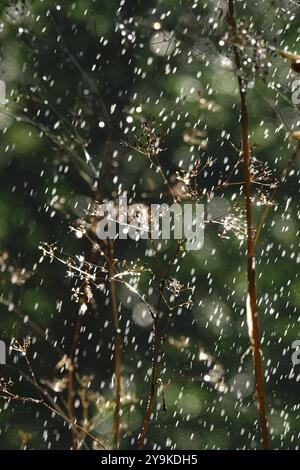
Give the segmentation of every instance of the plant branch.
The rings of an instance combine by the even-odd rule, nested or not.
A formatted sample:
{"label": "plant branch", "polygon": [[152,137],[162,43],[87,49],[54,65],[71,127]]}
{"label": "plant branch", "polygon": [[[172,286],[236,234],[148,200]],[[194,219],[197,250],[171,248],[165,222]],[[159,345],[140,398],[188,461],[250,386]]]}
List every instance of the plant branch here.
{"label": "plant branch", "polygon": [[[67,382],[68,386],[67,387],[67,404],[68,414],[71,421],[74,422],[76,418],[75,408],[74,403],[74,369],[75,367],[74,362],[75,354],[80,334],[81,318],[80,313],[79,313],[76,320],[75,328],[73,337],[72,342],[70,357],[70,363],[68,367]],[[71,430],[72,432],[72,446],[73,450],[78,450],[78,445],[77,434],[72,426]]]}
{"label": "plant branch", "polygon": [[120,423],[121,401],[121,378],[122,356],[122,348],[118,312],[116,286],[114,277],[116,273],[114,265],[114,249],[113,242],[109,239],[107,239],[107,248],[108,270],[110,285],[110,289],[112,308],[112,312],[115,338],[114,343],[115,351],[114,349],[115,367],[115,402],[114,425],[113,446],[114,450],[119,448],[120,433],[121,421]]}
{"label": "plant branch", "polygon": [[[262,361],[260,347],[260,335],[258,317],[256,285],[255,256],[255,245],[253,235],[251,185],[250,163],[251,165],[251,155],[249,139],[249,123],[248,116],[246,84],[239,72],[237,76],[240,96],[241,112],[242,150],[243,158],[244,178],[245,180],[244,189],[247,229],[247,254],[248,262],[247,267],[248,287],[247,310],[252,323],[251,328],[250,340],[253,348],[254,365],[256,381],[256,394],[259,411],[259,418],[262,437],[263,449],[269,449],[269,438],[265,404]],[[237,44],[237,30],[233,0],[228,0],[228,13],[227,17],[229,26],[235,38],[234,43]],[[233,47],[237,71],[240,72],[241,68],[241,58],[239,48],[235,44]]]}
{"label": "plant branch", "polygon": [[107,450],[106,446],[94,436],[81,426],[75,422],[70,420],[65,414],[60,412],[47,403],[43,400],[39,399],[35,399],[31,397],[25,397],[17,395],[12,394],[6,391],[4,394],[0,394],[0,398],[8,400],[19,401],[24,403],[27,402],[35,404],[39,404],[45,407],[53,413],[60,417],[65,421],[69,423],[74,428],[79,430],[83,433],[89,437],[99,445],[102,449]]}
{"label": "plant branch", "polygon": [[141,450],[144,446],[145,440],[150,425],[154,402],[156,389],[157,385],[157,369],[159,348],[158,341],[158,320],[159,310],[163,299],[163,295],[167,280],[171,269],[177,256],[180,249],[180,244],[178,243],[177,249],[174,255],[170,261],[168,265],[167,270],[161,281],[160,286],[159,297],[156,316],[155,314],[154,319],[152,330],[152,340],[151,347],[152,353],[151,376],[151,380],[150,389],[147,401],[146,413],[144,419],[142,429],[138,441],[138,445]]}

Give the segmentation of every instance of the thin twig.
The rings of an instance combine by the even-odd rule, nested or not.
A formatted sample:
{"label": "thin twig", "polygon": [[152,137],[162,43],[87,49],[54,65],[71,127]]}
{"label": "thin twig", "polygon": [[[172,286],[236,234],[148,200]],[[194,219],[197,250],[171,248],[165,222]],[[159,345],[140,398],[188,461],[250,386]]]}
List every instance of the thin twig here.
{"label": "thin twig", "polygon": [[107,247],[108,269],[110,285],[110,290],[112,307],[112,311],[114,330],[115,342],[114,340],[115,376],[115,403],[114,424],[113,445],[114,449],[119,449],[120,429],[121,424],[120,420],[121,404],[121,375],[122,353],[122,349],[121,338],[118,314],[116,287],[114,276],[116,272],[114,265],[114,249],[113,242],[109,239],[107,239]]}
{"label": "thin twig", "polygon": [[[36,379],[33,369],[27,356],[26,357],[26,362],[30,372],[30,376],[13,366],[6,364],[3,366],[17,372],[22,376],[31,384],[36,388],[41,398],[38,399],[30,397],[22,397],[18,395],[12,393],[7,390],[1,390],[1,392],[8,395],[0,395],[0,398],[11,400],[16,400],[25,402],[29,402],[37,404],[41,404],[50,410],[65,421],[69,423],[75,431],[79,430],[89,437],[95,442],[103,449],[107,450],[106,446],[98,439],[90,433],[85,429],[80,426],[76,421],[71,421],[65,414],[58,405],[56,401],[50,396],[48,392],[39,385]],[[49,405],[43,398],[44,395],[52,405]]]}
{"label": "thin twig", "polygon": [[2,398],[10,401],[11,400],[23,402],[29,402],[35,404],[40,404],[45,407],[53,413],[60,417],[67,422],[73,427],[79,430],[85,434],[89,437],[95,442],[103,449],[107,450],[106,446],[100,441],[81,426],[75,422],[71,421],[67,416],[60,412],[55,409],[43,400],[39,399],[35,399],[31,397],[25,397],[17,395],[12,394],[9,392],[5,392],[5,394],[0,394],[0,398]]}
{"label": "thin twig", "polygon": [[[74,403],[74,371],[75,367],[74,362],[75,354],[79,339],[80,334],[81,320],[81,316],[79,312],[76,321],[75,328],[73,337],[72,342],[70,357],[70,362],[68,368],[67,381],[68,385],[67,390],[67,405],[69,417],[72,422],[74,422],[76,418],[75,408]],[[75,431],[74,433],[74,428],[71,428],[72,434],[72,446],[73,450],[78,450],[78,444],[77,435]]]}
{"label": "thin twig", "polygon": [[[250,338],[253,347],[254,365],[256,381],[257,402],[258,402],[260,426],[262,435],[263,446],[264,450],[269,448],[269,438],[268,429],[265,406],[265,399],[263,377],[262,361],[260,347],[260,335],[258,317],[256,286],[255,257],[255,247],[253,235],[252,210],[251,193],[251,176],[250,172],[251,154],[249,140],[249,130],[248,113],[246,95],[246,85],[239,72],[237,76],[239,89],[241,106],[241,120],[242,142],[242,147],[244,174],[245,181],[244,188],[247,229],[247,250],[248,264],[247,268],[248,286],[248,300],[251,316],[253,333]],[[228,23],[236,39],[234,43],[237,43],[237,29],[234,8],[234,0],[228,0]],[[233,46],[237,71],[240,72],[241,68],[241,60],[239,48],[235,45]]]}
{"label": "thin twig", "polygon": [[167,280],[171,269],[177,256],[180,249],[180,243],[178,243],[177,249],[174,255],[171,259],[168,265],[167,270],[161,281],[160,286],[159,297],[156,316],[155,314],[154,319],[152,330],[152,338],[151,349],[152,353],[151,374],[151,380],[150,389],[147,401],[146,411],[141,432],[139,436],[138,443],[139,448],[142,449],[144,446],[146,436],[150,425],[157,384],[157,369],[159,349],[158,334],[158,326],[159,310],[163,299],[163,295]]}

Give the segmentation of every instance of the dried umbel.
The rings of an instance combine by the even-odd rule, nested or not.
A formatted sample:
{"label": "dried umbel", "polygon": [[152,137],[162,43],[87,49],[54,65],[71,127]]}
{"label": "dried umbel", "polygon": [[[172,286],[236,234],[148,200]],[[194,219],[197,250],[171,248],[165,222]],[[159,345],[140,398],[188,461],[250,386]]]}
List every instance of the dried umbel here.
{"label": "dried umbel", "polygon": [[12,380],[10,379],[6,379],[2,377],[0,377],[0,392],[9,392],[9,391],[14,384]]}
{"label": "dried umbel", "polygon": [[19,352],[23,355],[26,356],[28,348],[29,348],[31,343],[31,339],[32,338],[28,337],[24,339],[23,340],[21,344],[17,339],[13,339],[11,343],[10,348],[15,351]]}
{"label": "dried umbel", "polygon": [[196,179],[199,174],[201,170],[201,163],[198,159],[191,167],[191,169],[185,170],[181,170],[177,171],[176,176],[177,179],[180,184],[177,188],[178,198],[179,199],[189,198],[197,202],[198,200],[198,192],[197,190]]}
{"label": "dried umbel", "polygon": [[247,233],[247,227],[245,215],[245,209],[235,200],[232,207],[227,213],[222,216],[218,218],[212,218],[211,221],[212,223],[220,225],[222,228],[221,232],[219,233],[219,237],[223,240],[228,239],[230,234],[233,234],[238,240],[242,241],[246,239]]}
{"label": "dried umbel", "polygon": [[132,143],[126,142],[128,141],[123,141],[123,144],[128,147],[132,148],[146,156],[150,158],[156,156],[164,150],[163,144],[163,140],[164,136],[161,132],[157,132],[155,128],[155,122],[153,119],[152,122],[146,122],[141,124],[139,132],[136,134],[135,139]]}
{"label": "dried umbel", "polygon": [[248,82],[254,80],[256,75],[258,75],[264,78],[266,77],[272,64],[272,58],[274,54],[273,48],[268,44],[264,38],[255,32],[253,23],[249,23],[244,20],[241,20],[237,22],[235,29],[234,29],[231,24],[229,30],[220,41],[220,45],[222,46],[226,44],[234,47],[239,51],[241,62],[241,68],[235,72]]}
{"label": "dried umbel", "polygon": [[273,173],[269,166],[268,162],[263,162],[252,156],[250,167],[250,174],[251,182],[261,189],[263,188],[273,189],[277,187],[278,181],[273,178]]}

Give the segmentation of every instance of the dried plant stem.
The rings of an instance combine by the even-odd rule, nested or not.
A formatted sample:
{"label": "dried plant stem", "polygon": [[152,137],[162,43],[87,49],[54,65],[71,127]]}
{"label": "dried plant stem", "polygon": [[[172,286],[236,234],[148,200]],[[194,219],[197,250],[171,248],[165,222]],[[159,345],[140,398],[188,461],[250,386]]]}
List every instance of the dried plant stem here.
{"label": "dried plant stem", "polygon": [[[81,318],[80,314],[78,314],[76,321],[74,333],[73,337],[72,342],[70,357],[70,363],[68,367],[68,371],[67,378],[68,382],[67,393],[67,402],[68,414],[71,421],[74,422],[76,418],[75,408],[74,403],[74,361],[76,350],[80,336]],[[72,446],[73,450],[78,450],[78,442],[76,430],[72,426],[71,430],[72,438]]]}
{"label": "dried plant stem", "polygon": [[[74,394],[73,385],[74,379],[73,375],[74,373],[74,369],[73,364],[70,364],[69,367],[68,372],[68,376],[67,401],[68,413],[69,417],[72,422],[72,424],[75,420],[74,398]],[[74,429],[74,427],[71,428],[72,444],[72,449],[76,451],[78,447],[77,442],[77,435]]]}
{"label": "dried plant stem", "polygon": [[157,314],[153,316],[154,321],[153,323],[152,332],[151,355],[152,359],[151,368],[151,382],[150,389],[147,401],[146,413],[144,419],[142,429],[138,441],[138,446],[141,450],[144,446],[145,440],[149,427],[151,419],[157,384],[157,369],[159,349],[158,336],[158,319],[159,311],[163,299],[163,295],[167,280],[172,266],[179,252],[180,248],[180,244],[179,243],[177,249],[174,255],[170,261],[166,272],[162,279],[160,284],[159,297],[157,309]]}
{"label": "dried plant stem", "polygon": [[[40,398],[38,399],[31,397],[25,397],[12,393],[8,390],[0,390],[0,398],[4,399],[9,400],[19,401],[24,403],[27,402],[36,404],[40,404],[49,410],[53,413],[62,418],[65,422],[69,423],[76,433],[80,431],[86,436],[91,438],[95,442],[103,449],[107,450],[106,446],[102,442],[77,423],[75,419],[73,422],[70,418],[68,418],[59,406],[56,400],[51,397],[48,392],[39,385],[32,367],[27,355],[25,353],[25,359],[30,375],[30,376],[13,366],[5,365],[5,367],[17,372],[23,377],[31,384],[32,384],[39,394]],[[44,396],[47,398],[51,405],[45,401]]]}
{"label": "dried plant stem", "polygon": [[106,446],[94,436],[85,429],[75,421],[72,421],[66,416],[62,413],[59,412],[48,404],[43,401],[40,401],[40,403],[54,413],[59,416],[67,422],[74,428],[80,431],[84,434],[89,437],[101,447],[102,449],[107,450]]}
{"label": "dried plant stem", "polygon": [[42,399],[42,393],[39,386],[34,372],[30,362],[28,358],[26,351],[23,355],[24,357],[29,371],[34,385],[38,391],[39,394]]}
{"label": "dried plant stem", "polygon": [[[256,394],[259,411],[259,418],[262,437],[263,449],[269,449],[269,438],[266,414],[262,361],[260,347],[260,335],[258,317],[256,286],[255,255],[255,247],[253,235],[252,209],[251,194],[251,177],[250,173],[251,155],[249,139],[249,130],[248,113],[246,95],[246,86],[240,74],[237,76],[239,89],[241,106],[241,118],[242,146],[244,177],[245,181],[244,188],[247,229],[247,251],[248,263],[247,267],[248,287],[248,302],[251,314],[253,332],[250,339],[253,347],[254,365],[256,381]],[[237,33],[233,0],[229,0],[228,5],[228,23],[235,37]],[[234,46],[235,63],[238,71],[241,71],[241,62],[240,53],[238,47]]]}
{"label": "dried plant stem", "polygon": [[109,238],[107,241],[107,251],[108,269],[110,284],[110,289],[112,308],[112,312],[115,338],[114,343],[115,374],[115,404],[114,421],[113,444],[114,449],[119,449],[120,432],[121,420],[120,422],[121,402],[121,377],[122,355],[122,347],[119,323],[117,300],[116,285],[114,277],[116,273],[114,265],[114,248],[113,243]]}
{"label": "dried plant stem", "polygon": [[6,400],[10,401],[10,400],[23,402],[23,403],[27,402],[35,404],[39,404],[43,406],[49,410],[53,413],[60,417],[66,422],[67,422],[76,430],[80,431],[90,438],[95,442],[103,449],[107,450],[106,446],[94,436],[81,426],[75,422],[70,419],[63,413],[54,408],[43,400],[39,399],[35,399],[30,397],[24,397],[12,394],[6,391],[4,395],[0,394],[0,398],[6,399]]}
{"label": "dried plant stem", "polygon": [[[68,368],[67,381],[68,379],[67,396],[67,406],[69,418],[74,422],[76,419],[76,415],[74,403],[74,381],[75,365],[74,361],[78,345],[80,338],[80,333],[82,322],[83,316],[81,315],[79,310],[76,320],[72,342],[70,356],[70,363]],[[78,437],[76,429],[72,427],[71,429],[72,441],[72,446],[73,450],[77,450],[80,446],[78,441]],[[93,246],[92,244],[91,255],[90,253],[91,262],[93,262],[95,254],[93,250]],[[86,412],[85,408],[83,407],[84,412]]]}
{"label": "dried plant stem", "polygon": [[158,350],[157,344],[158,328],[158,316],[156,313],[154,320],[152,331],[151,355],[152,359],[151,368],[151,382],[150,389],[147,401],[146,412],[144,419],[142,430],[138,440],[138,446],[141,450],[144,445],[146,436],[148,432],[149,427],[151,420],[156,389],[157,375]]}

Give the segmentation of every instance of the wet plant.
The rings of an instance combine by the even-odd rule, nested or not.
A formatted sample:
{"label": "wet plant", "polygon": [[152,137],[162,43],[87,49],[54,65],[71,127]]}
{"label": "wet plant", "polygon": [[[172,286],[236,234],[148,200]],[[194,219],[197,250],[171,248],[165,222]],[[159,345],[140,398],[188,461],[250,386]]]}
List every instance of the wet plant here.
{"label": "wet plant", "polygon": [[[294,402],[285,403],[287,342],[296,327],[298,251],[296,217],[300,114],[289,98],[289,82],[297,76],[300,57],[290,49],[298,13],[290,4],[291,27],[276,25],[287,2],[269,2],[264,14],[259,6],[233,0],[212,2],[190,1],[174,5],[174,11],[156,1],[154,7],[106,1],[102,11],[94,0],[65,5],[46,6],[39,2],[13,2],[1,12],[0,32],[9,43],[1,47],[3,73],[8,85],[7,103],[1,107],[1,148],[8,161],[2,164],[13,182],[2,199],[18,208],[13,216],[5,212],[13,231],[11,237],[7,223],[3,225],[3,247],[0,258],[1,303],[4,313],[3,334],[10,344],[8,365],[1,366],[0,394],[11,420],[20,403],[46,422],[41,441],[34,441],[35,430],[26,426],[18,432],[20,448],[38,447],[79,449],[172,448],[267,448],[288,446],[290,420],[287,409],[298,419]],[[142,237],[150,228],[152,204],[205,204],[204,246],[189,252],[185,238],[167,240]],[[113,205],[124,195],[137,211],[122,224],[122,213],[114,211],[112,221],[119,227],[113,237],[99,238],[99,228],[106,216],[100,211],[104,203]],[[135,238],[123,239],[138,222],[140,231]],[[271,269],[274,263],[286,257],[284,268]],[[283,269],[289,269],[288,283],[280,278]],[[282,357],[278,358],[277,344],[284,342]],[[147,209],[147,221],[143,217],[140,205]],[[17,38],[16,55],[10,55]],[[296,430],[291,431],[296,446]],[[19,74],[13,74],[19,62]],[[167,213],[160,213],[160,223]]]}

